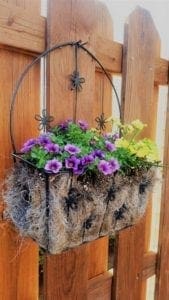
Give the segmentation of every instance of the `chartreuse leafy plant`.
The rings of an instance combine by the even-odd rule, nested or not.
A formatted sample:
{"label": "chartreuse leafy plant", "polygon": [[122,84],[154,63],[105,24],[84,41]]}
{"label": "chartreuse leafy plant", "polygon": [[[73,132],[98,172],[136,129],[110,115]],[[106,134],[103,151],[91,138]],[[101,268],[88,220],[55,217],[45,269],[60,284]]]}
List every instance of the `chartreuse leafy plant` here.
{"label": "chartreuse leafy plant", "polygon": [[25,158],[32,163],[39,169],[44,169],[46,172],[55,174],[61,171],[69,170],[75,175],[81,175],[90,172],[100,172],[106,175],[110,175],[118,171],[128,175],[136,171],[149,169],[152,166],[157,166],[160,164],[156,144],[148,138],[139,139],[139,135],[146,125],[137,119],[129,124],[123,124],[110,118],[107,121],[113,122],[113,127],[117,129],[120,133],[120,136],[118,132],[103,134],[95,129],[88,129],[88,124],[84,121],[79,120],[77,123],[68,120],[54,127],[50,131],[40,135],[38,138],[34,138],[26,141],[21,150]]}

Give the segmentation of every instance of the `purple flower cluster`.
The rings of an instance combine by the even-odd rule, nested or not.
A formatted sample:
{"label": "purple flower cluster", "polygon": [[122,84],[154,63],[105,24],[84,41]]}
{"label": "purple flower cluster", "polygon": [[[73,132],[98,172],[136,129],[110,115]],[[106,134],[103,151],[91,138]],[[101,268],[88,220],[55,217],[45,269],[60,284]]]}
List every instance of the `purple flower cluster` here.
{"label": "purple flower cluster", "polygon": [[35,139],[29,139],[28,141],[24,143],[23,147],[21,149],[22,154],[23,153],[27,153],[37,144],[37,140]]}
{"label": "purple flower cluster", "polygon": [[118,170],[119,170],[120,166],[117,160],[115,159],[113,159],[109,161],[103,160],[101,160],[98,165],[98,167],[99,171],[103,173],[105,175],[110,175],[114,173]]}
{"label": "purple flower cluster", "polygon": [[67,169],[71,169],[75,175],[80,175],[84,173],[85,169],[87,166],[88,165],[94,162],[94,157],[90,154],[88,155],[86,155],[81,158],[77,158],[76,156],[72,156],[66,159],[65,162],[65,166]]}
{"label": "purple flower cluster", "polygon": [[[75,125],[71,120],[67,120],[59,125],[58,124],[59,131],[59,135],[57,140],[58,144],[55,143],[53,137],[55,137],[55,133],[48,132],[40,135],[37,139],[30,139],[24,144],[22,150],[21,148],[22,153],[31,154],[31,150],[37,150],[32,148],[34,147],[38,148],[44,151],[35,151],[35,164],[37,158],[37,164],[41,157],[41,153],[44,160],[44,167],[45,171],[51,173],[56,174],[63,168],[72,171],[74,175],[79,175],[83,174],[88,170],[96,170],[96,169],[105,175],[110,175],[117,171],[121,167],[116,159],[110,159],[111,155],[116,149],[114,142],[119,136],[116,134],[105,134],[103,140],[103,135],[100,140],[95,138],[95,136],[91,134],[91,138],[92,139],[88,140],[88,135],[85,143],[85,135],[88,128],[88,123],[79,119]],[[84,142],[84,147],[75,143],[70,141],[73,140],[74,142],[74,137],[69,139],[70,135],[69,134],[69,129],[71,134],[74,129],[79,128],[82,130],[77,130],[77,135],[82,133],[82,146]],[[89,146],[90,152],[86,151]],[[75,132],[75,138],[76,136],[76,130]],[[63,140],[61,139],[63,134]],[[85,155],[82,153],[87,153]],[[79,135],[78,140],[79,142]]]}

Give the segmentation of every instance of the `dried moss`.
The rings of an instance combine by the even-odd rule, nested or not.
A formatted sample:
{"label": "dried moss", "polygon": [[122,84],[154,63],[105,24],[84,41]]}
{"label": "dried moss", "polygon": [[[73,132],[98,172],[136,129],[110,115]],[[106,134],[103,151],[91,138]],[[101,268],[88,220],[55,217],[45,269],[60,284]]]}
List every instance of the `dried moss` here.
{"label": "dried moss", "polygon": [[71,177],[69,173],[65,173],[54,176],[50,176],[49,203],[49,215],[46,214],[46,199],[45,180],[44,176],[37,171],[30,169],[29,167],[18,164],[12,171],[8,178],[6,183],[7,189],[4,196],[6,204],[5,217],[11,220],[18,229],[21,235],[30,237],[36,241],[42,248],[46,249],[53,254],[59,253],[65,250],[79,245],[85,242],[93,240],[105,235],[114,233],[121,229],[134,224],[142,217],[145,212],[148,198],[147,195],[154,182],[155,174],[154,169],[128,177],[118,174],[114,176],[106,176],[100,175],[93,178],[89,176],[78,177]]}

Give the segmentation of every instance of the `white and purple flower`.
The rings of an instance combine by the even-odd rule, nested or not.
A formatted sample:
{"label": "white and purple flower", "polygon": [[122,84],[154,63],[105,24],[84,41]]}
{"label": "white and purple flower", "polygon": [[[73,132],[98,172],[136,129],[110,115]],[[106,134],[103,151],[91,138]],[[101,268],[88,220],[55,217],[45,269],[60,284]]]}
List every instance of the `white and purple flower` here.
{"label": "white and purple flower", "polygon": [[77,169],[79,164],[80,164],[80,159],[76,158],[78,157],[73,156],[67,159],[65,159],[65,164],[66,168],[71,169]]}
{"label": "white and purple flower", "polygon": [[80,148],[72,144],[67,144],[64,148],[64,150],[68,152],[69,154],[73,155],[79,153],[80,153],[81,149],[80,151]]}
{"label": "white and purple flower", "polygon": [[86,121],[78,120],[79,127],[84,131],[86,131],[88,128],[88,123]]}
{"label": "white and purple flower", "polygon": [[50,153],[58,153],[60,149],[59,145],[52,143],[47,143],[44,148],[46,149],[44,150],[46,150]]}
{"label": "white and purple flower", "polygon": [[47,162],[44,168],[47,172],[57,174],[60,170],[62,167],[62,163],[56,159],[54,159],[47,161]]}
{"label": "white and purple flower", "polygon": [[26,153],[30,151],[37,143],[37,139],[30,139],[26,142],[25,142],[21,150],[22,153]]}
{"label": "white and purple flower", "polygon": [[112,143],[109,141],[105,141],[106,149],[111,152],[115,151],[116,150],[116,146]]}

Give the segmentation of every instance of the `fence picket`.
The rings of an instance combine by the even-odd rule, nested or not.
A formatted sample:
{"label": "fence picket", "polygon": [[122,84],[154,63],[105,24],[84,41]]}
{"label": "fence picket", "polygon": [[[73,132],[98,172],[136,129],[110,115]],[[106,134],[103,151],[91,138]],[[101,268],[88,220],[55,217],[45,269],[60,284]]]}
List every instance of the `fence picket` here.
{"label": "fence picket", "polygon": [[[13,299],[20,300],[34,300],[38,298],[38,247],[34,242],[28,239],[20,238],[16,232],[10,224],[3,220],[2,213],[3,205],[1,205],[0,238],[0,268],[1,272],[0,279],[0,299],[5,300],[9,300]],[[1,106],[0,115],[0,141],[3,146],[1,148],[0,165],[1,163],[0,176],[1,180],[3,181],[12,162],[11,157],[11,149],[9,133],[9,108],[12,91],[16,83],[16,81],[27,64],[31,62],[32,59],[30,55],[26,55],[8,50],[0,49],[0,60],[1,64],[0,81],[0,90],[1,88],[0,99]],[[39,66],[36,66],[30,73],[24,83],[19,92],[16,105],[15,124],[15,136],[18,147],[25,141],[25,139],[36,134],[36,126],[34,122],[32,122],[35,113],[39,112]],[[23,3],[19,3],[18,6],[23,7]],[[13,6],[15,4],[13,0]],[[26,101],[26,107],[24,101]]]}
{"label": "fence picket", "polygon": [[[149,13],[145,10],[139,7],[129,16],[128,23],[125,28],[124,52],[123,63],[123,78],[122,99],[124,110],[124,120],[127,122],[138,118],[148,125],[144,132],[145,136],[152,138],[155,137],[157,109],[157,93],[154,93],[154,81],[155,63],[158,57],[160,57],[160,40],[152,19]],[[144,299],[145,295],[145,282],[142,280],[141,271],[143,264],[143,256],[147,250],[147,242],[146,227],[146,220],[144,217],[140,223],[133,227],[125,229],[119,233],[117,244],[114,289],[114,299],[119,300],[126,299],[126,295],[128,295],[128,299],[135,300]]]}

